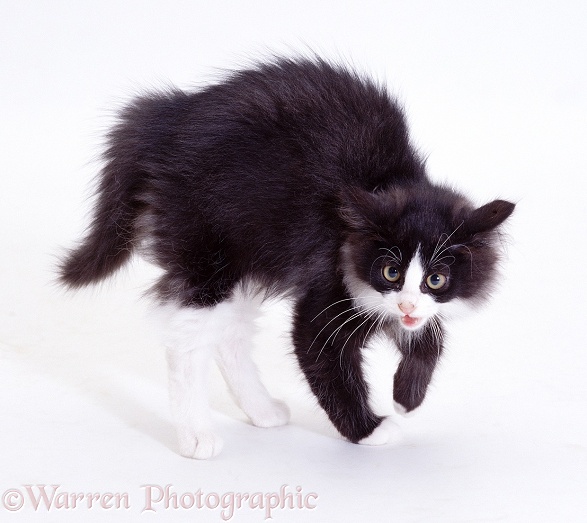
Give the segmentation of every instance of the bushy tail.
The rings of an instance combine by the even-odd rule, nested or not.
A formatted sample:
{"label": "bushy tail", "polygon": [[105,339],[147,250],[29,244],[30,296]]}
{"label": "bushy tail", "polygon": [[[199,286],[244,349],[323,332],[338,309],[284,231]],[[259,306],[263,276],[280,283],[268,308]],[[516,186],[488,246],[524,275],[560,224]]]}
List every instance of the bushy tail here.
{"label": "bushy tail", "polygon": [[140,183],[140,174],[129,165],[125,166],[115,159],[111,159],[102,173],[93,220],[86,236],[78,247],[70,251],[60,265],[59,270],[60,274],[59,279],[62,284],[72,288],[78,288],[98,281],[112,274],[128,261],[132,254],[135,237],[135,224],[140,205],[137,199],[137,190]]}
{"label": "bushy tail", "polygon": [[186,98],[181,91],[171,90],[139,97],[121,111],[118,122],[108,135],[109,145],[104,154],[105,166],[101,174],[93,220],[84,241],[75,249],[69,252],[59,267],[61,283],[72,288],[76,288],[96,282],[112,274],[128,261],[137,242],[137,221],[147,205],[145,199],[150,187],[150,173],[158,171],[162,168],[159,159],[163,154],[164,144],[169,142],[169,136],[177,115],[177,108]]}

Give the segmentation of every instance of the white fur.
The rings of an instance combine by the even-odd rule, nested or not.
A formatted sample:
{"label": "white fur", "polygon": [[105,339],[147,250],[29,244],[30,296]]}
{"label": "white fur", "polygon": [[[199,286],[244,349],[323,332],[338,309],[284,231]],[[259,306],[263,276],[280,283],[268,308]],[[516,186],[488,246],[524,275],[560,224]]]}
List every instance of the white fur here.
{"label": "white fur", "polygon": [[207,380],[210,361],[214,356],[237,403],[256,426],[267,427],[282,425],[289,421],[289,411],[286,405],[272,398],[259,379],[257,369],[249,354],[255,329],[254,324],[261,300],[260,294],[250,287],[240,285],[230,298],[210,308],[194,308],[167,304],[159,308],[166,325],[164,329],[164,342],[167,348],[171,406],[177,428],[180,451],[183,456],[200,459],[206,459],[217,455],[222,447],[222,440],[213,431],[207,393]]}
{"label": "white fur", "polygon": [[378,446],[388,444],[396,444],[400,442],[401,438],[401,432],[399,426],[390,419],[386,418],[382,422],[372,433],[371,435],[359,441],[359,444],[371,446]]}
{"label": "white fur", "polygon": [[409,418],[413,416],[415,412],[415,410],[408,412],[404,406],[394,401],[393,404],[395,412],[399,414],[404,417]]}
{"label": "white fur", "polygon": [[392,402],[393,390],[393,380],[394,372],[398,365],[399,361],[399,351],[389,349],[395,346],[394,342],[382,333],[371,338],[362,354],[362,369],[365,380],[368,385],[368,404],[372,411],[377,415],[385,417],[394,414],[394,410]]}
{"label": "white fur", "polygon": [[450,319],[458,319],[469,316],[474,309],[473,307],[474,303],[470,300],[459,298],[454,298],[448,302],[441,304],[440,311],[443,318]]}

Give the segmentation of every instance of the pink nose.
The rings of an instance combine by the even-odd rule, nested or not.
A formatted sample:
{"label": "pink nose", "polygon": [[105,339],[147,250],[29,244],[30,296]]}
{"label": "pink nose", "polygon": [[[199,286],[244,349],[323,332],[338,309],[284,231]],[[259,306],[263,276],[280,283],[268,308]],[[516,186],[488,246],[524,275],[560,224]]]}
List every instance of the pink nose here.
{"label": "pink nose", "polygon": [[403,302],[399,304],[398,305],[399,309],[405,314],[408,315],[414,311],[415,307],[414,303],[408,302]]}

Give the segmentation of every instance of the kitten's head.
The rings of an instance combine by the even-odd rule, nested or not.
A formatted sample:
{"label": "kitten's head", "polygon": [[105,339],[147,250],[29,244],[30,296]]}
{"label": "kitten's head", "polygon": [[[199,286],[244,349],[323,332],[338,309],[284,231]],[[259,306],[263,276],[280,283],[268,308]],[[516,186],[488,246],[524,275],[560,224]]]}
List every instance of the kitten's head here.
{"label": "kitten's head", "polygon": [[448,188],[429,185],[397,188],[372,193],[358,189],[344,195],[341,213],[348,232],[342,251],[342,267],[345,284],[358,305],[375,318],[396,320],[406,331],[417,331],[432,318],[450,315],[464,305],[473,305],[485,299],[495,282],[499,251],[497,247],[499,226],[510,216],[516,206],[508,201],[496,200],[476,209],[464,196]]}

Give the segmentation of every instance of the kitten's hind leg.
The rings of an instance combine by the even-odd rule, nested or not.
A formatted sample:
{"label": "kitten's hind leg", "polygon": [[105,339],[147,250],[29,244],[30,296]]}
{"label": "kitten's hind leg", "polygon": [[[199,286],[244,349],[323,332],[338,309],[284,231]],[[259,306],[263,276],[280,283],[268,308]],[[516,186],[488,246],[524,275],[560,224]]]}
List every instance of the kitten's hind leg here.
{"label": "kitten's hind leg", "polygon": [[172,412],[177,430],[180,454],[186,457],[201,459],[208,459],[218,454],[222,447],[222,440],[213,432],[210,409],[208,402],[208,377],[209,365],[218,336],[218,328],[215,311],[216,307],[209,308],[177,307],[169,305],[160,308],[165,316],[166,324],[164,333],[169,371],[169,389]]}
{"label": "kitten's hind leg", "polygon": [[224,327],[219,346],[216,354],[217,362],[235,400],[254,425],[260,427],[270,427],[284,425],[289,421],[289,409],[284,403],[271,397],[269,393],[259,378],[257,367],[251,358],[252,340],[255,330],[255,320],[258,316],[261,297],[239,285],[230,299],[219,305],[224,319]]}

